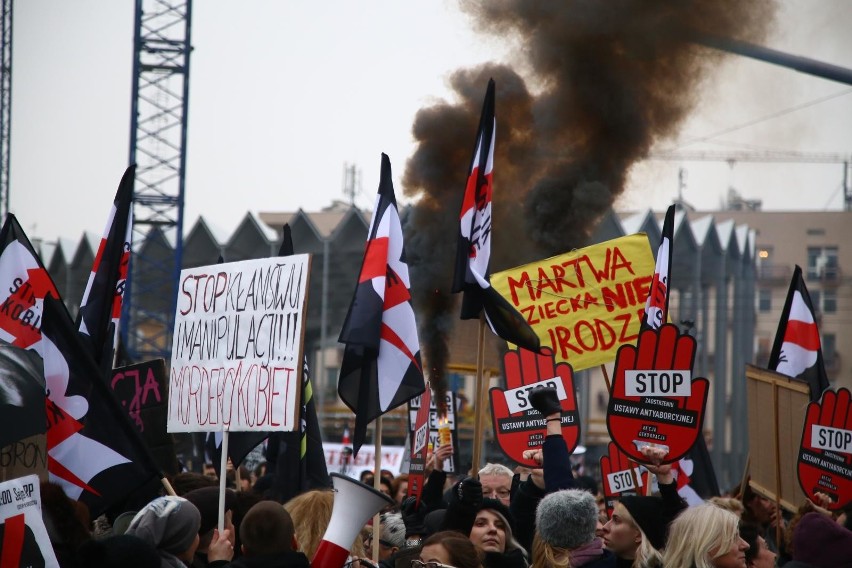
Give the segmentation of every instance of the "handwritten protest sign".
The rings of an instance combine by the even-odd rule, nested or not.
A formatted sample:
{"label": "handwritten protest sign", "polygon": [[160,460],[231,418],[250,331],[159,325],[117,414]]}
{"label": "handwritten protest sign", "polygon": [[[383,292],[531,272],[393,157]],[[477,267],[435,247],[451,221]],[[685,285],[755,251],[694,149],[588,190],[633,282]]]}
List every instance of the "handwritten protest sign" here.
{"label": "handwritten protest sign", "polygon": [[291,431],[298,427],[297,412],[301,382],[304,332],[310,262],[310,255],[294,255],[286,257],[251,260],[182,270],[179,284],[169,381],[168,432],[217,431]]}
{"label": "handwritten protest sign", "polygon": [[621,345],[635,343],[655,267],[654,260],[646,234],[641,233],[623,237],[490,275],[491,285],[521,313],[539,336],[542,346],[551,346],[557,362],[569,362],[576,371],[612,361]]}
{"label": "handwritten protest sign", "polygon": [[56,557],[42,517],[39,479],[35,474],[0,483],[0,551],[2,551],[2,566],[9,566],[59,568],[59,563]]}

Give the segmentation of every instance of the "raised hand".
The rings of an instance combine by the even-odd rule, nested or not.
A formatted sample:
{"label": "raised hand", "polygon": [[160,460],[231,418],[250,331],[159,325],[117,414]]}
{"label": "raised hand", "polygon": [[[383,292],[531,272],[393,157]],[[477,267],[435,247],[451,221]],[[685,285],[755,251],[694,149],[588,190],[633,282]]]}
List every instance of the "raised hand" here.
{"label": "raised hand", "polygon": [[643,447],[657,447],[667,452],[661,463],[673,463],[685,455],[701,433],[709,383],[706,378],[690,378],[696,347],[695,339],[688,335],[680,335],[676,326],[666,323],[658,330],[646,330],[641,333],[636,346],[624,345],[619,349],[607,415],[607,425],[611,438],[627,456],[641,463],[652,463],[642,452]]}
{"label": "raised hand", "polygon": [[798,474],[800,486],[808,498],[815,501],[825,508],[834,511],[852,501],[852,412],[849,389],[841,388],[836,392],[828,390],[824,392],[820,401],[809,403],[800,446],[798,465]]}
{"label": "raised hand", "polygon": [[545,425],[544,416],[534,409],[528,396],[535,388],[552,387],[556,389],[560,407],[562,432],[570,453],[576,447],[579,440],[580,428],[571,366],[566,363],[554,364],[553,352],[546,348],[539,354],[523,349],[508,351],[504,356],[504,369],[507,389],[493,388],[489,390],[495,434],[501,450],[511,459],[520,464],[535,468],[537,463],[524,456],[524,451],[538,448],[544,443]]}

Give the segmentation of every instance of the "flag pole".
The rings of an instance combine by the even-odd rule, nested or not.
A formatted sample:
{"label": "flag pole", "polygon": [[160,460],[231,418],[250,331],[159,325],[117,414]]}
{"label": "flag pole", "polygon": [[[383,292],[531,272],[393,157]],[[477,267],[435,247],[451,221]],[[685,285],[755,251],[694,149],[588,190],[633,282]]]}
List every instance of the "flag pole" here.
{"label": "flag pole", "polygon": [[480,314],[477,345],[476,382],[477,393],[476,399],[474,431],[472,465],[471,463],[470,477],[474,477],[478,474],[481,457],[481,443],[483,435],[482,417],[484,413],[485,401],[485,395],[487,387],[483,381],[484,361],[484,342],[485,316]]}
{"label": "flag pole", "polygon": [[223,427],[222,434],[222,438],[219,481],[218,528],[220,535],[224,528],[225,501],[226,481],[226,472],[228,456],[228,450],[229,432],[228,427]]}
{"label": "flag pole", "polygon": [[[375,431],[374,440],[375,444],[374,455],[374,474],[373,485],[376,490],[380,492],[381,484],[381,440],[382,414],[375,420]],[[378,563],[381,534],[380,512],[377,512],[373,518],[373,523],[372,556]]]}
{"label": "flag pole", "polygon": [[609,376],[605,364],[602,363],[600,366],[601,371],[602,371],[605,382],[607,389],[607,394],[611,393],[611,385]]}

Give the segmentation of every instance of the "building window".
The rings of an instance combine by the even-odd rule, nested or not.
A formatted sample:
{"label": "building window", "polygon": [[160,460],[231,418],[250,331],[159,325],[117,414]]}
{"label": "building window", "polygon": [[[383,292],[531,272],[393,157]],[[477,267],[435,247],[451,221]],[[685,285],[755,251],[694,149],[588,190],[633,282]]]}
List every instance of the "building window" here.
{"label": "building window", "polygon": [[758,290],[758,308],[760,312],[767,312],[771,311],[771,301],[772,293],[771,289],[763,288]]}
{"label": "building window", "polygon": [[834,289],[824,289],[822,296],[822,313],[836,313],[837,309],[837,291]]}
{"label": "building window", "polygon": [[808,236],[823,236],[827,233],[826,232],[824,228],[809,228],[806,232]]}
{"label": "building window", "polygon": [[838,246],[827,246],[825,247],[808,247],[807,252],[808,263],[807,276],[808,280],[835,280],[838,275]]}
{"label": "building window", "polygon": [[809,292],[812,305],[815,312],[815,317],[819,317],[822,312],[822,292],[819,290],[813,290]]}
{"label": "building window", "polygon": [[825,367],[829,369],[835,367],[837,355],[836,348],[836,335],[832,333],[825,333],[822,337],[822,345],[821,345]]}

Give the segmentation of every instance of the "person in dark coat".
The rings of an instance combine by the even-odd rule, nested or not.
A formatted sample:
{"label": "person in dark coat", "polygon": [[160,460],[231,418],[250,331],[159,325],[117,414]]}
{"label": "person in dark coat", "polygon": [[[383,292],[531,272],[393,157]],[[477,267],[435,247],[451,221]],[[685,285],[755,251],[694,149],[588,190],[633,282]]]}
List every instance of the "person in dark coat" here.
{"label": "person in dark coat", "polygon": [[260,501],[247,512],[240,525],[241,544],[242,556],[230,562],[227,545],[220,549],[223,540],[227,540],[227,535],[221,536],[215,531],[208,553],[209,567],[214,568],[309,568],[310,564],[307,557],[298,550],[293,521],[288,512],[279,503],[271,501]]}
{"label": "person in dark coat", "polygon": [[521,546],[528,550],[532,548],[535,529],[536,509],[540,501],[549,493],[565,489],[577,488],[577,483],[574,477],[570,462],[570,454],[562,434],[561,419],[561,405],[555,388],[549,387],[535,389],[529,396],[529,402],[546,420],[545,426],[546,434],[541,450],[529,450],[524,452],[525,458],[535,460],[541,464],[541,469],[534,469],[528,478],[519,484],[512,498],[510,510],[516,521],[516,537]]}

